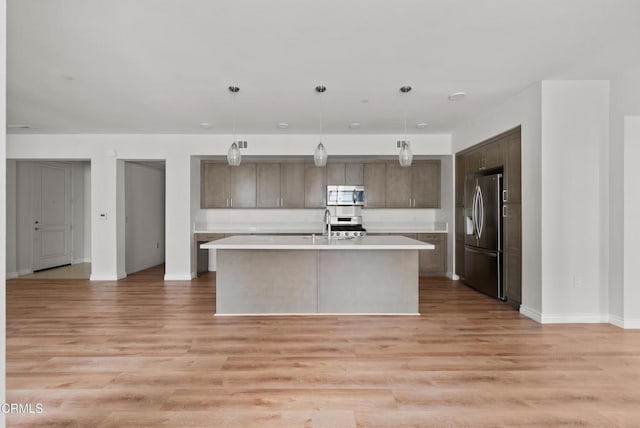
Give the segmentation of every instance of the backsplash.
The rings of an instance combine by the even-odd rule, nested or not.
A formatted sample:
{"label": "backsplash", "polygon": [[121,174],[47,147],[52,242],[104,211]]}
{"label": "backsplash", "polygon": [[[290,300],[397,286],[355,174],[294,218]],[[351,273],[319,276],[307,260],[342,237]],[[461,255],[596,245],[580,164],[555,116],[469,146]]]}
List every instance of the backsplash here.
{"label": "backsplash", "polygon": [[[218,224],[241,223],[314,223],[323,221],[324,209],[206,209],[200,209],[196,218],[196,224]],[[363,222],[366,226],[366,222],[391,222],[395,223],[408,222],[432,222],[447,221],[445,210],[439,209],[392,209],[388,208],[378,209],[362,209]]]}

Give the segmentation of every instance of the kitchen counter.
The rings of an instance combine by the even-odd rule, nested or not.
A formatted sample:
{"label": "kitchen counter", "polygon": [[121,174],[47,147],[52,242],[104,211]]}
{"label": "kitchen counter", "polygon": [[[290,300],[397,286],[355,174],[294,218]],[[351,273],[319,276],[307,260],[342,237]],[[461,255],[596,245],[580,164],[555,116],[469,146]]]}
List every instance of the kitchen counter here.
{"label": "kitchen counter", "polygon": [[349,239],[328,239],[320,237],[276,235],[238,235],[202,244],[202,249],[215,249],[217,262],[216,287],[216,315],[376,314],[418,315],[418,250],[432,250],[434,245],[401,236],[367,236]]}
{"label": "kitchen counter", "polygon": [[[194,233],[250,234],[321,234],[325,225],[321,222],[274,222],[256,223],[241,222],[239,223],[227,223],[207,224],[201,223],[195,224]],[[369,222],[363,221],[363,227],[370,233],[448,233],[448,226],[446,222]]]}
{"label": "kitchen counter", "polygon": [[238,235],[202,244],[200,248],[205,249],[266,250],[428,250],[435,249],[434,245],[402,236],[366,236],[347,239],[328,239],[322,236],[317,236],[259,235]]}

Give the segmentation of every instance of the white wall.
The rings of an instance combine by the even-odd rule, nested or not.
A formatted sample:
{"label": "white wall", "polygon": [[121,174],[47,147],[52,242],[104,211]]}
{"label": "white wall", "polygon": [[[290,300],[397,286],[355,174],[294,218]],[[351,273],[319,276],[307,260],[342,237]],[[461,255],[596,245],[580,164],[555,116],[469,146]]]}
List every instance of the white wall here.
{"label": "white wall", "polygon": [[[191,204],[192,156],[226,156],[231,136],[225,135],[8,135],[7,154],[11,159],[91,159],[91,241],[92,279],[114,280],[124,275],[124,261],[119,261],[118,254],[124,253],[123,226],[118,227],[119,218],[124,218],[124,211],[120,216],[117,189],[121,180],[117,161],[144,159],[166,160],[166,199],[172,203],[166,205],[166,279],[188,279],[192,277],[191,251],[194,213]],[[243,154],[247,156],[306,156],[310,159],[317,143],[315,135],[238,135],[249,143]],[[394,135],[327,135],[323,141],[330,155],[343,156],[359,155],[392,156],[398,155]],[[410,135],[414,155],[449,155],[451,151],[450,135]]]}
{"label": "white wall", "polygon": [[7,228],[6,233],[6,272],[7,278],[13,278],[18,276],[17,261],[17,249],[16,245],[17,233],[16,229],[17,221],[16,194],[16,178],[17,168],[16,161],[8,160],[6,163],[6,206],[7,210],[6,219]]}
{"label": "white wall", "polygon": [[640,116],[627,116],[624,120],[624,152],[625,156],[624,165],[624,192],[625,196],[624,215],[624,308],[623,327],[640,328],[640,288],[637,283],[640,277],[640,251],[637,246],[640,241],[640,224],[638,220],[640,216],[640,199],[637,188],[640,178],[640,170],[637,163],[640,158]]}
{"label": "white wall", "polygon": [[125,269],[128,274],[164,263],[165,257],[165,177],[164,170],[132,162],[125,162],[125,214],[126,232]]}
{"label": "white wall", "polygon": [[86,218],[89,212],[88,207],[90,204],[90,193],[87,193],[87,186],[85,181],[90,172],[90,162],[72,162],[72,199],[73,203],[72,216],[73,230],[72,228],[73,242],[73,263],[77,263],[90,262],[89,248],[86,244],[90,242],[90,228],[86,228],[87,224]]}
{"label": "white wall", "polygon": [[[635,65],[612,77],[610,85],[610,145],[609,160],[610,164],[609,203],[609,311],[613,323],[620,326],[640,326],[640,314],[631,308],[640,306],[640,299],[631,300],[629,292],[637,278],[633,279],[626,276],[626,271],[629,267],[626,261],[630,258],[638,260],[640,255],[633,243],[635,238],[627,232],[626,228],[630,220],[627,216],[626,206],[638,200],[637,192],[634,194],[635,185],[638,181],[634,175],[639,158],[637,154],[633,153],[632,130],[625,129],[625,117],[640,116],[640,66]],[[626,311],[628,306],[631,311]],[[638,263],[634,261],[632,266]]]}
{"label": "white wall", "polygon": [[601,279],[606,278],[608,233],[603,234],[601,205],[606,206],[608,200],[607,183],[602,183],[604,177],[608,177],[608,161],[601,156],[608,148],[609,112],[609,87],[607,81],[543,81],[542,86],[542,155],[541,159],[542,201],[542,319],[551,322],[593,321],[606,322],[608,318],[606,301],[601,301],[608,284]]}

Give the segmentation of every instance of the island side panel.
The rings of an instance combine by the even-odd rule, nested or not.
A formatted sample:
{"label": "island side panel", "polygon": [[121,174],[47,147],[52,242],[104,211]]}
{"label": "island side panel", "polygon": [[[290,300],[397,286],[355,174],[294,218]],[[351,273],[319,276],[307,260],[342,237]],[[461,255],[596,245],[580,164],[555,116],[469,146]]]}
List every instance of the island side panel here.
{"label": "island side panel", "polygon": [[317,313],[317,268],[316,251],[274,250],[233,250],[217,249],[216,299],[216,314],[264,314],[293,313]]}
{"label": "island side panel", "polygon": [[418,250],[369,250],[349,251],[333,250],[319,252],[318,290],[319,312],[324,313],[377,313],[418,314]]}

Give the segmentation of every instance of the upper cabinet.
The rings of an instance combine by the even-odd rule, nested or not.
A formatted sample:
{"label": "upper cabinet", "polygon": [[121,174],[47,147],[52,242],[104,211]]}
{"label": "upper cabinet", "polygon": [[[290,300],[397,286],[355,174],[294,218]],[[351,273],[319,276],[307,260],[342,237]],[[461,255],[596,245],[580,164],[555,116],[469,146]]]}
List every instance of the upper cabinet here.
{"label": "upper cabinet", "polygon": [[326,189],[325,178],[325,167],[318,167],[313,164],[305,164],[304,179],[305,195],[304,208],[324,208],[325,206]]}
{"label": "upper cabinet", "polygon": [[229,185],[229,177],[230,179],[229,166],[225,163],[220,163],[204,161],[201,164],[201,208],[225,208],[229,207],[230,190]]}
{"label": "upper cabinet", "polygon": [[504,172],[504,198],[506,203],[521,203],[521,141],[519,135],[511,135],[506,142],[506,160]]}
{"label": "upper cabinet", "polygon": [[[386,207],[391,208],[440,208],[440,161],[415,161],[411,167],[402,167],[396,162],[387,163],[386,172]],[[364,191],[369,191],[366,187]]]}
{"label": "upper cabinet", "polygon": [[252,208],[256,206],[256,165],[252,163],[248,163],[235,167],[231,167],[225,163],[204,161],[203,160],[201,168],[201,176],[202,180],[201,189],[201,208]]}
{"label": "upper cabinet", "polygon": [[266,162],[244,163],[239,166],[232,167],[220,161],[201,161],[201,208],[324,208],[326,204],[326,185],[364,185],[366,194],[366,208],[440,208],[440,160],[414,161],[413,166],[403,168],[396,162],[344,162],[330,163],[325,167],[316,167],[313,163],[293,162]]}
{"label": "upper cabinet", "polygon": [[257,163],[257,207],[262,208],[303,208],[305,191],[304,188],[304,163]]}
{"label": "upper cabinet", "polygon": [[466,171],[468,174],[481,173],[486,170],[502,167],[504,163],[505,153],[505,147],[504,140],[499,140],[486,144],[484,144],[479,147],[474,149],[466,154]]}
{"label": "upper cabinet", "polygon": [[328,163],[326,166],[326,185],[363,185],[363,163],[341,163]]}
{"label": "upper cabinet", "polygon": [[430,160],[428,161],[419,161],[414,163],[411,168],[411,187],[413,204],[413,208],[440,208],[440,191],[441,187],[440,160]]}
{"label": "upper cabinet", "polygon": [[386,163],[365,163],[363,170],[363,177],[365,192],[366,207],[373,208],[384,208],[386,205]]}
{"label": "upper cabinet", "polygon": [[[412,208],[412,168],[403,167],[397,162],[393,163],[387,163],[386,168],[386,208]],[[365,187],[365,193],[369,190]]]}
{"label": "upper cabinet", "polygon": [[280,206],[284,208],[303,208],[305,201],[305,163],[283,163],[280,165],[281,171],[281,202]]}
{"label": "upper cabinet", "polygon": [[229,167],[230,175],[230,208],[252,208],[256,207],[256,163],[244,163],[238,166]]}

